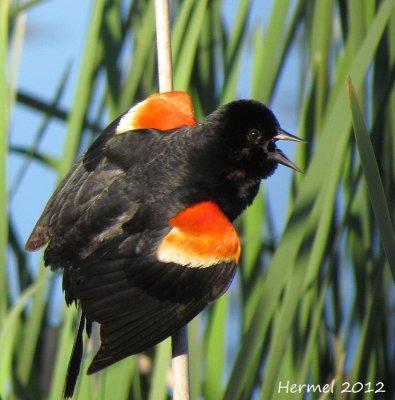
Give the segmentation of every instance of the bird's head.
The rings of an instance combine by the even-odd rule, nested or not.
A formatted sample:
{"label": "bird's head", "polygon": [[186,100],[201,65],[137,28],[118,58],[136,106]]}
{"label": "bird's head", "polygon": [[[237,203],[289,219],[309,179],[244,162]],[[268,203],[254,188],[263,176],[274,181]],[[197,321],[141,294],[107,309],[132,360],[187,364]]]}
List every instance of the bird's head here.
{"label": "bird's head", "polygon": [[222,152],[227,162],[238,170],[245,171],[250,177],[265,178],[273,174],[279,163],[300,172],[299,168],[276,146],[278,140],[289,140],[303,142],[303,140],[284,131],[276,118],[269,108],[259,102],[251,100],[238,100],[224,105],[209,115],[201,124],[210,132],[216,146],[220,146],[224,151]]}

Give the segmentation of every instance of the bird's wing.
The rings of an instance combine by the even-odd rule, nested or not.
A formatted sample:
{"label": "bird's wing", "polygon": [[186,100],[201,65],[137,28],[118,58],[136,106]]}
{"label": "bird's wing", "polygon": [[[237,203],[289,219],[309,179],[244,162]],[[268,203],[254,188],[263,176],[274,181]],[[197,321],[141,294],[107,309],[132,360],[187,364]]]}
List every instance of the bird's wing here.
{"label": "bird's wing", "polygon": [[196,316],[207,304],[222,294],[228,287],[233,277],[240,252],[240,243],[233,226],[215,203],[203,202],[190,207],[182,211],[169,221],[169,226],[165,229],[147,232],[139,229],[136,222],[134,234],[123,233],[91,254],[77,267],[65,271],[65,290],[69,297],[80,301],[82,311],[87,318],[101,323],[101,346],[89,369],[89,373],[93,373],[127,356],[143,351],[170,336]]}
{"label": "bird's wing", "polygon": [[76,163],[68,174],[59,185],[51,197],[46,206],[43,213],[38,221],[27,242],[26,247],[29,250],[36,250],[46,244],[50,239],[58,240],[66,240],[71,227],[76,227],[82,216],[92,209],[97,202],[97,200],[112,183],[120,177],[125,175],[125,170],[117,163],[106,154],[106,149],[111,140],[117,139],[124,142],[126,137],[133,142],[133,135],[125,136],[122,139],[114,138],[109,134],[104,132],[93,144],[86,154]]}
{"label": "bird's wing", "polygon": [[[47,243],[51,238],[57,237],[67,241],[67,232],[70,238],[69,228],[89,209],[99,196],[133,164],[141,149],[134,146],[133,132],[153,129],[164,132],[183,126],[192,126],[196,124],[192,103],[188,93],[174,91],[166,93],[156,93],[136,105],[109,125],[92,145],[87,152],[74,166],[57,188],[48,202],[41,216],[31,234],[26,244],[26,249],[32,251],[39,249]],[[136,208],[133,204],[129,213],[133,213]]]}

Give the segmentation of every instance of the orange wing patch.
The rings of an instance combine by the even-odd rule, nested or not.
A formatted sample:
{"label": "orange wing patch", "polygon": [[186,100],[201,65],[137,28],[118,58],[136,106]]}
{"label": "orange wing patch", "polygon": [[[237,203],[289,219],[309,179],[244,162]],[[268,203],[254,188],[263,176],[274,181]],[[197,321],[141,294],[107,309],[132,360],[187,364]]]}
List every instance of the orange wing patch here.
{"label": "orange wing patch", "polygon": [[157,252],[157,256],[160,261],[168,263],[175,263],[191,267],[208,267],[223,262],[237,262],[239,258],[241,250],[240,240],[234,228],[217,204],[211,201],[206,201],[194,205],[180,212],[168,222],[174,228],[164,237],[159,246]]}
{"label": "orange wing patch", "polygon": [[196,124],[193,106],[190,96],[185,92],[173,91],[164,93],[156,93],[150,96],[145,100],[132,107],[121,119],[116,129],[116,134],[121,134],[128,131],[138,129],[146,129],[150,128],[164,131],[174,129],[183,126],[192,126]]}

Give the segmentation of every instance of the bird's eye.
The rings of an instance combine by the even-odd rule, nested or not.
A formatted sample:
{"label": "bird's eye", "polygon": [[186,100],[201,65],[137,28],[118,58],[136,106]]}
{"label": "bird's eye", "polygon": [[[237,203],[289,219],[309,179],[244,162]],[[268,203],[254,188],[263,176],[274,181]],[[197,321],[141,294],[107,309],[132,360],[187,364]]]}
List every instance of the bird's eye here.
{"label": "bird's eye", "polygon": [[260,137],[260,132],[258,130],[254,129],[248,133],[248,140],[251,142],[255,143],[259,141]]}

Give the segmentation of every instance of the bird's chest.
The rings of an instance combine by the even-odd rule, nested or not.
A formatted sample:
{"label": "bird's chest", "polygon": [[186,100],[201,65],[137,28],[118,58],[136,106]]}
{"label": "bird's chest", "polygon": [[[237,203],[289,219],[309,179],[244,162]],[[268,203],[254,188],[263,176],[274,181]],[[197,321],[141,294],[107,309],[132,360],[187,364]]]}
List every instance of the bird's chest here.
{"label": "bird's chest", "polygon": [[235,184],[224,184],[222,189],[216,193],[218,203],[228,218],[232,221],[238,217],[252,202],[256,196],[258,192],[259,188],[259,182],[246,182]]}
{"label": "bird's chest", "polygon": [[183,185],[183,197],[182,201],[191,204],[206,200],[211,200],[218,204],[229,220],[233,221],[250,205],[257,194],[259,189],[259,180],[252,180],[236,181],[227,179],[223,177],[218,177],[213,170],[210,176],[210,173],[203,179],[192,180],[189,184]]}
{"label": "bird's chest", "polygon": [[210,200],[218,204],[229,220],[233,221],[251,204],[258,192],[260,179],[242,179],[238,176],[231,175],[224,173],[225,169],[217,168],[208,168],[208,164],[192,169],[187,163],[177,162],[173,166],[169,160],[162,164],[162,168],[153,168],[141,177],[144,181],[144,190],[139,190],[140,194],[144,193],[145,205],[154,204],[155,220],[167,220],[173,217],[179,212],[192,205],[203,201]]}

